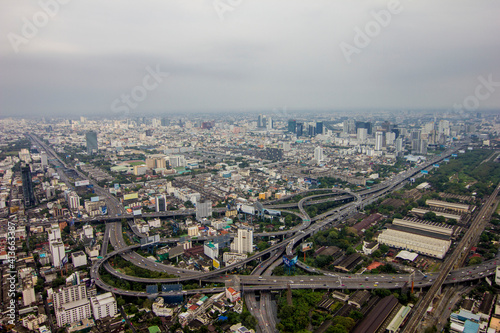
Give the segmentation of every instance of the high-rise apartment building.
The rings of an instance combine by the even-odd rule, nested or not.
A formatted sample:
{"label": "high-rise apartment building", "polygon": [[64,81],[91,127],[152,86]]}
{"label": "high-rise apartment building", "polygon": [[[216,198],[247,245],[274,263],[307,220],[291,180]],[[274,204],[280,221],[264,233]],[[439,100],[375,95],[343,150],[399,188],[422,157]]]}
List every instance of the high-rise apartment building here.
{"label": "high-rise apartment building", "polygon": [[158,195],[155,200],[156,212],[162,212],[166,211],[166,200],[165,196],[161,195]]}
{"label": "high-rise apartment building", "polygon": [[288,132],[291,133],[295,133],[296,131],[297,124],[296,120],[294,120],[290,119],[289,121],[288,119]]}
{"label": "high-rise apartment building", "polygon": [[64,244],[60,241],[55,241],[51,243],[50,244],[50,250],[52,257],[52,263],[54,267],[58,267],[62,266],[62,261],[65,256],[65,249]]}
{"label": "high-rise apartment building", "polygon": [[63,327],[64,325],[74,323],[90,317],[92,314],[89,300],[87,298],[87,292],[85,284],[79,284],[74,286],[64,287],[59,291],[53,294],[54,309],[58,326]]}
{"label": "high-rise apartment building", "polygon": [[314,160],[318,163],[319,163],[324,160],[323,149],[322,147],[316,147],[314,151]]}
{"label": "high-rise apartment building", "polygon": [[238,230],[237,237],[235,237],[233,242],[231,245],[231,250],[232,252],[243,253],[249,253],[253,252],[253,230],[249,228],[239,228]]}
{"label": "high-rise apartment building", "polygon": [[212,215],[212,202],[210,201],[206,201],[204,202],[200,202],[196,204],[196,218],[198,221],[202,219],[202,218],[211,217]]}
{"label": "high-rise apartment building", "polygon": [[36,205],[36,201],[34,193],[34,190],[32,181],[31,170],[29,165],[28,165],[21,167],[22,187],[24,200],[24,204],[25,208],[27,208],[32,207]]}
{"label": "high-rise apartment building", "polygon": [[97,296],[91,297],[90,302],[91,300],[91,304],[93,315],[95,320],[99,320],[106,317],[112,317],[116,315],[118,310],[117,309],[117,304],[116,300],[111,292],[108,292]]}

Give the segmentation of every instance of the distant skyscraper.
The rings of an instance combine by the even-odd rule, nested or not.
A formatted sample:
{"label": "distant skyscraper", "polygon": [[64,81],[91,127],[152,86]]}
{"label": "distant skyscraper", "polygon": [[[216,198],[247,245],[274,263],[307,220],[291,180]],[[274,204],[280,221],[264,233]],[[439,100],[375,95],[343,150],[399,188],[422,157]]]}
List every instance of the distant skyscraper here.
{"label": "distant skyscraper", "polygon": [[395,143],[396,147],[396,151],[398,152],[402,152],[403,150],[403,139],[400,137],[395,140],[396,144]]}
{"label": "distant skyscraper", "polygon": [[44,168],[48,166],[48,157],[46,153],[44,152],[42,152],[41,155],[41,164],[42,168]]}
{"label": "distant skyscraper", "polygon": [[24,204],[25,208],[28,208],[33,206],[36,205],[36,200],[35,198],[33,185],[32,181],[31,170],[29,165],[22,167],[21,168],[22,181],[22,185],[24,200]]}
{"label": "distant skyscraper", "polygon": [[273,128],[273,121],[271,117],[267,117],[265,118],[266,122],[266,127],[268,130],[272,130]]}
{"label": "distant skyscraper", "polygon": [[98,148],[97,133],[93,131],[90,131],[86,133],[86,140],[87,150],[87,154],[91,155],[98,152]]}
{"label": "distant skyscraper", "polygon": [[196,218],[197,220],[201,220],[202,218],[211,217],[212,215],[212,203],[211,201],[207,201],[205,202],[201,202],[197,203],[196,208]]}
{"label": "distant skyscraper", "polygon": [[367,138],[367,129],[365,128],[358,128],[357,131],[357,139],[362,142],[365,142]]}
{"label": "distant skyscraper", "polygon": [[375,143],[375,150],[378,151],[382,150],[382,148],[384,145],[384,132],[378,131],[376,132]]}
{"label": "distant skyscraper", "polygon": [[308,125],[308,136],[310,137],[314,137],[316,133],[316,131],[315,126],[311,125]]}
{"label": "distant skyscraper", "polygon": [[316,147],[314,151],[314,158],[317,163],[320,163],[324,158],[323,152],[323,148],[321,147]]}
{"label": "distant skyscraper", "polygon": [[369,122],[364,122],[358,121],[360,122],[355,122],[355,126],[356,132],[358,128],[363,128],[367,129],[367,134],[370,135],[372,134],[372,124]]}
{"label": "distant skyscraper", "polygon": [[258,122],[257,126],[260,128],[265,127],[265,119],[263,115],[261,114],[259,114],[258,118]]}
{"label": "distant skyscraper", "polygon": [[156,197],[155,206],[156,204],[156,212],[162,212],[166,211],[166,200],[165,196],[161,195]]}
{"label": "distant skyscraper", "polygon": [[323,134],[323,122],[316,122],[316,134]]}
{"label": "distant skyscraper", "polygon": [[290,119],[289,121],[288,119],[288,132],[291,133],[295,133],[296,131],[297,124],[296,120],[294,120]]}
{"label": "distant skyscraper", "polygon": [[304,124],[302,123],[297,123],[296,126],[296,133],[297,137],[299,137],[303,136],[303,128]]}

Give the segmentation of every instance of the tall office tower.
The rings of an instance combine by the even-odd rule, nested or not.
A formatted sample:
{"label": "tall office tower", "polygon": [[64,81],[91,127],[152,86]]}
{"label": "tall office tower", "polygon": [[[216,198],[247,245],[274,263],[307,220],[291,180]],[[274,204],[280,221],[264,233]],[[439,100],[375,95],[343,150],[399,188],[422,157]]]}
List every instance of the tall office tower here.
{"label": "tall office tower", "polygon": [[365,128],[358,128],[357,131],[357,137],[358,141],[365,142],[367,139],[367,129]]}
{"label": "tall office tower", "polygon": [[294,120],[290,119],[289,121],[288,119],[288,132],[291,133],[295,133],[296,131],[297,124],[296,120]]}
{"label": "tall office tower", "polygon": [[348,120],[344,120],[343,123],[343,130],[342,130],[344,134],[348,134],[349,132],[349,125]]}
{"label": "tall office tower", "polygon": [[253,230],[249,228],[239,228],[238,230],[237,237],[235,237],[233,242],[231,245],[231,250],[232,252],[243,253],[249,253],[253,252]]}
{"label": "tall office tower", "polygon": [[378,131],[376,132],[375,143],[375,150],[378,151],[382,150],[382,148],[384,145],[384,132]]}
{"label": "tall office tower", "polygon": [[257,126],[260,128],[265,127],[265,119],[263,115],[259,113]]}
{"label": "tall office tower", "polygon": [[363,128],[367,129],[367,134],[370,135],[372,134],[372,124],[369,122],[364,122],[358,121],[360,122],[356,122],[355,124],[356,132],[358,128]]}
{"label": "tall office tower", "polygon": [[314,151],[314,160],[318,163],[319,163],[324,160],[323,149],[322,147],[316,147]]}
{"label": "tall office tower", "polygon": [[97,133],[93,131],[90,131],[86,133],[86,140],[87,150],[87,154],[91,155],[98,152],[98,148]]}
{"label": "tall office tower", "polygon": [[41,164],[42,168],[48,167],[48,157],[46,153],[44,152],[42,152],[41,155]]}
{"label": "tall office tower", "polygon": [[171,123],[170,122],[167,118],[161,118],[161,126],[167,126]]}
{"label": "tall office tower", "polygon": [[33,206],[36,205],[36,200],[35,198],[33,185],[32,181],[31,170],[29,165],[28,165],[21,167],[22,185],[23,194],[24,198],[24,204],[25,208],[28,208]]}
{"label": "tall office tower", "polygon": [[159,195],[158,197],[157,195],[155,202],[156,208],[156,212],[162,212],[166,211],[166,200],[165,196],[161,195]]}
{"label": "tall office tower", "polygon": [[412,130],[410,134],[411,143],[411,147],[412,153],[420,153],[421,149],[421,131],[419,130]]}
{"label": "tall office tower", "polygon": [[302,123],[297,123],[296,126],[296,136],[299,137],[303,136],[303,130],[304,124]]}
{"label": "tall office tower", "polygon": [[323,122],[316,122],[316,134],[323,134]]}
{"label": "tall office tower", "polygon": [[198,221],[202,219],[202,218],[211,217],[212,215],[212,202],[210,201],[207,201],[203,202],[197,203],[196,208],[196,218]]}
{"label": "tall office tower", "polygon": [[314,137],[316,133],[316,131],[315,126],[311,125],[308,125],[308,136],[310,137]]}
{"label": "tall office tower", "polygon": [[266,126],[267,130],[272,130],[273,128],[273,121],[271,117],[267,117],[265,118],[266,122]]}
{"label": "tall office tower", "polygon": [[398,152],[402,152],[403,150],[403,141],[402,137],[398,137],[395,141],[396,141],[395,145],[396,147],[396,151]]}
{"label": "tall office tower", "polygon": [[412,140],[416,140],[416,139],[420,140],[421,138],[421,130],[415,129],[411,131],[410,135],[411,135],[410,139]]}
{"label": "tall office tower", "polygon": [[422,140],[424,139],[420,140],[420,144],[419,151],[420,154],[425,155],[427,154],[427,150],[428,142],[427,140]]}

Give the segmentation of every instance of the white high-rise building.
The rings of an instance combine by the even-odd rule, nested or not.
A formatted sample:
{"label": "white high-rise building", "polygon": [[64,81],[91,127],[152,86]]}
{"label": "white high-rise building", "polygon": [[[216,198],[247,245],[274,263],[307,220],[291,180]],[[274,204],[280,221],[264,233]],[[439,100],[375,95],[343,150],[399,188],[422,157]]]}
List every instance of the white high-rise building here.
{"label": "white high-rise building", "polygon": [[87,293],[85,284],[79,284],[74,286],[64,287],[58,292],[53,293],[54,308],[58,326],[61,327],[67,324],[69,324],[88,318],[92,315],[89,301],[87,298]]}
{"label": "white high-rise building", "polygon": [[231,250],[232,252],[243,253],[249,253],[253,252],[253,230],[249,228],[239,228],[238,231],[237,237],[235,237],[233,242],[231,245]]}
{"label": "white high-rise building", "polygon": [[117,304],[116,300],[111,292],[108,292],[91,298],[91,305],[93,314],[95,321],[106,317],[112,317],[116,315],[117,311]]}
{"label": "white high-rise building", "polygon": [[365,142],[367,140],[367,136],[368,130],[365,128],[358,128],[357,131],[357,137],[358,141],[363,142]]}
{"label": "white high-rise building", "polygon": [[50,243],[50,250],[52,257],[52,263],[54,267],[59,267],[62,265],[62,261],[65,256],[65,249],[64,244],[60,241],[55,241]]}
{"label": "white high-rise building", "polygon": [[396,133],[392,132],[387,132],[385,133],[386,145],[393,145],[396,138]]}
{"label": "white high-rise building", "polygon": [[85,284],[80,284],[61,288],[58,292],[54,292],[53,297],[53,303],[55,309],[59,308],[62,304],[73,302],[82,299],[87,299],[87,292]]}
{"label": "white high-rise building", "polygon": [[61,231],[59,227],[59,224],[52,224],[50,228],[50,229],[47,230],[49,243],[56,242],[61,240]]}
{"label": "white high-rise building", "polygon": [[376,132],[375,141],[375,150],[378,151],[382,150],[383,145],[384,143],[383,138],[384,140],[384,132],[378,131]]}
{"label": "white high-rise building", "polygon": [[218,257],[219,253],[219,248],[218,244],[215,244],[211,242],[205,242],[204,245],[204,254],[211,258],[211,259],[215,259]]}
{"label": "white high-rise building", "polygon": [[91,225],[86,225],[84,226],[83,227],[83,232],[84,236],[90,239],[94,238],[93,231],[93,229]]}
{"label": "white high-rise building", "polygon": [[400,137],[395,140],[396,141],[395,146],[396,144],[396,151],[398,152],[402,152],[403,150],[403,139]]}
{"label": "white high-rise building", "polygon": [[314,151],[314,160],[318,163],[319,163],[324,160],[323,149],[322,147],[316,147]]}
{"label": "white high-rise building", "polygon": [[202,218],[211,217],[212,217],[212,202],[210,201],[206,201],[204,202],[198,202],[196,205],[196,218],[198,221],[202,219]]}
{"label": "white high-rise building", "polygon": [[42,168],[47,167],[48,165],[48,157],[46,153],[44,152],[42,152],[41,155],[41,164]]}

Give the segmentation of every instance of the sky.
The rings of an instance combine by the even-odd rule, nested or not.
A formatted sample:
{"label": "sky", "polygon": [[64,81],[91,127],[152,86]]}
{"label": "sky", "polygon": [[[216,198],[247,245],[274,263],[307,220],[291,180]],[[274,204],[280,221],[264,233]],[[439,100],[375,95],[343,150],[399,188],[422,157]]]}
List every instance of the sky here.
{"label": "sky", "polygon": [[279,109],[298,110],[400,110],[424,109],[469,110],[500,109],[500,2],[493,0],[418,0],[368,0],[154,0],[148,1],[104,0],[2,0],[0,7],[0,116],[48,116],[172,114],[195,112],[243,112]]}

